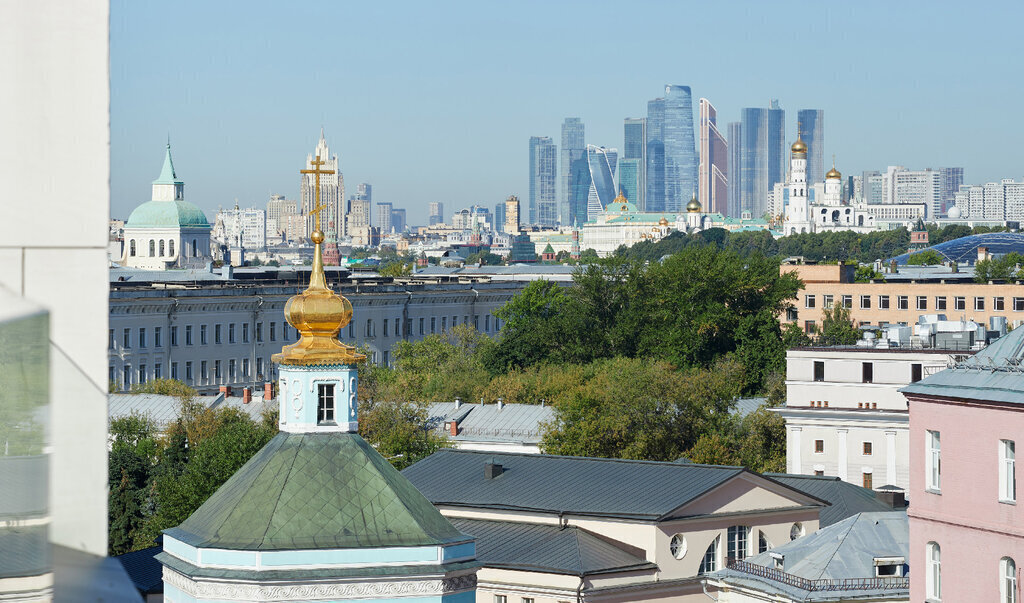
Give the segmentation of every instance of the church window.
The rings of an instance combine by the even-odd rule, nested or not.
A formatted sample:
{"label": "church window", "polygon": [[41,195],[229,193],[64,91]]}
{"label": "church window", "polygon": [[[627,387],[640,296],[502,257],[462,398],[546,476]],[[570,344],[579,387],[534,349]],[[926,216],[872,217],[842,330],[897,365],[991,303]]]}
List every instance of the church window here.
{"label": "church window", "polygon": [[175,243],[173,239],[168,241],[168,255],[170,256],[174,256],[175,252]]}
{"label": "church window", "polygon": [[129,250],[129,255],[133,257],[136,256],[136,240],[132,239],[131,241],[130,239]]}
{"label": "church window", "polygon": [[744,560],[748,553],[748,546],[751,527],[739,525],[741,526],[730,526],[728,530],[728,557],[730,561],[735,560]]}
{"label": "church window", "polygon": [[335,413],[334,384],[318,384],[318,424],[335,422]]}
{"label": "church window", "polygon": [[704,574],[713,572],[718,569],[718,548],[720,536],[717,536],[708,547],[702,560],[699,569],[699,574]]}
{"label": "church window", "polygon": [[154,257],[155,255],[155,246],[156,248],[155,240],[149,240],[149,257]]}
{"label": "church window", "polygon": [[192,250],[191,254],[193,258],[198,256],[197,249],[197,240],[193,238],[192,243]]}
{"label": "church window", "polygon": [[159,244],[159,256],[161,257],[165,256],[165,241],[160,239]]}

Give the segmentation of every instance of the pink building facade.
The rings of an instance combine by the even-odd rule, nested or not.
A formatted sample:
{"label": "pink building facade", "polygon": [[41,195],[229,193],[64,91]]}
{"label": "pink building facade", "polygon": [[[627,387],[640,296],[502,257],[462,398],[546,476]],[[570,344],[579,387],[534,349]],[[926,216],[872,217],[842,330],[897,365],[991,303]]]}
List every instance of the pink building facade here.
{"label": "pink building facade", "polygon": [[1024,555],[1024,501],[1018,500],[1015,453],[1018,440],[1024,443],[1024,372],[1019,364],[1024,358],[1024,329],[1015,330],[975,356],[902,389],[909,402],[910,424],[910,475],[909,506],[911,601],[993,601],[1016,603],[1021,601],[1020,578]]}

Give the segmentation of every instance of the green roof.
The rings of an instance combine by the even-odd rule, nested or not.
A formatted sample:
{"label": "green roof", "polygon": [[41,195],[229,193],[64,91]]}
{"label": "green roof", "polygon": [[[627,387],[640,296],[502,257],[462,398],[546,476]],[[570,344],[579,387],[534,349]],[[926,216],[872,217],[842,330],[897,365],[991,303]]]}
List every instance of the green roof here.
{"label": "green roof", "polygon": [[184,201],[149,201],[137,207],[130,215],[125,227],[129,228],[146,227],[181,227],[210,228],[210,225],[204,213],[194,204]]}
{"label": "green roof", "polygon": [[166,149],[165,160],[160,175],[152,184],[173,184],[182,183],[182,181],[178,180],[174,169],[173,162],[171,156],[170,145],[169,142]]}
{"label": "green roof", "polygon": [[448,522],[410,482],[358,435],[337,433],[295,434],[281,432],[225,483],[180,526],[164,531],[170,536],[193,546],[248,550],[367,548],[438,545],[469,540]]}

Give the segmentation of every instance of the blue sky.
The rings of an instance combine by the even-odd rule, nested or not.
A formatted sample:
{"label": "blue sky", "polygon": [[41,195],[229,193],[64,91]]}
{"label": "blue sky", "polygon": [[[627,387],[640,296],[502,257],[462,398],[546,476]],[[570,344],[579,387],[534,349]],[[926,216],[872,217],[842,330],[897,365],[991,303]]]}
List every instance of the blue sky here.
{"label": "blue sky", "polygon": [[491,206],[512,193],[527,198],[528,138],[546,134],[560,144],[560,124],[567,115],[583,118],[588,143],[622,148],[622,118],[645,115],[647,100],[659,96],[666,83],[690,85],[695,99],[708,97],[717,108],[720,127],[738,119],[741,107],[763,106],[776,97],[787,113],[787,137],[793,138],[797,109],[816,108],[825,110],[826,156],[836,153],[839,170],[847,174],[897,164],[915,168],[963,165],[968,183],[1024,176],[1020,160],[1024,121],[1017,119],[1024,84],[1019,77],[1024,9],[1017,3],[875,2],[541,2],[243,2],[111,0],[112,216],[122,218],[150,196],[149,184],[159,173],[166,137],[170,134],[178,175],[186,181],[186,197],[212,215],[220,205],[263,206],[271,193],[297,198],[300,170],[323,125],[333,152],[339,155],[349,194],[360,181],[372,183],[374,198],[408,208],[411,224],[425,222],[428,201],[444,201],[446,214],[475,202]]}

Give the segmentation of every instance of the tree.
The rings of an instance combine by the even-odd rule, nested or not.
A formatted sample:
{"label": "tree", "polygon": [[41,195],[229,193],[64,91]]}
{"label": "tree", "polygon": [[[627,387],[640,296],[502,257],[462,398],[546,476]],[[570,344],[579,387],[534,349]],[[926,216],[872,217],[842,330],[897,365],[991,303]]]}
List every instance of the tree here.
{"label": "tree", "polygon": [[923,265],[927,266],[934,265],[938,265],[943,263],[943,258],[938,252],[933,249],[924,249],[924,250],[911,254],[907,260],[907,264],[912,265]]}
{"label": "tree", "polygon": [[975,282],[984,283],[994,280],[1009,280],[1018,277],[1020,270],[1020,265],[1024,263],[1024,256],[1015,252],[1011,252],[1003,256],[992,259],[979,260],[975,266]]}
{"label": "tree", "polygon": [[532,282],[493,314],[503,322],[501,342],[485,351],[482,358],[483,363],[493,376],[517,367],[531,366],[549,358],[558,356],[558,350],[565,343],[561,340],[565,330],[561,324],[569,315],[569,300],[561,285],[553,281],[539,280]]}
{"label": "tree", "polygon": [[813,344],[810,338],[805,332],[796,322],[791,323],[787,323],[782,330],[783,347],[788,350],[797,347],[804,347]]}
{"label": "tree", "polygon": [[856,344],[860,337],[859,330],[854,326],[849,308],[840,303],[834,303],[832,307],[823,309],[822,320],[821,338],[826,345],[851,345]]}
{"label": "tree", "polygon": [[857,265],[854,278],[855,282],[866,283],[884,278],[883,274],[875,270],[873,266],[866,264]]}
{"label": "tree", "polygon": [[108,554],[117,555],[134,550],[133,545],[139,538],[145,523],[148,504],[148,488],[158,452],[156,438],[157,426],[148,416],[133,414],[112,420],[109,429],[111,444],[108,465],[108,515]]}
{"label": "tree", "polygon": [[428,416],[426,403],[403,400],[385,400],[381,401],[367,401],[359,406],[359,431],[361,436],[398,469],[402,469],[434,453],[439,449],[450,445],[446,437],[436,431],[427,422]]}
{"label": "tree", "polygon": [[145,383],[133,385],[131,389],[131,393],[144,393],[174,396],[183,401],[191,400],[197,395],[195,390],[179,380],[167,378],[160,378],[146,381]]}
{"label": "tree", "polygon": [[502,264],[502,259],[499,255],[486,251],[481,251],[468,255],[465,260],[466,265],[473,265],[480,264],[488,266],[496,266]]}
{"label": "tree", "polygon": [[777,413],[768,411],[766,406],[762,406],[742,419],[739,428],[739,460],[743,466],[760,473],[771,472],[784,472],[786,468],[786,439],[785,420]]}
{"label": "tree", "polygon": [[403,277],[411,275],[412,271],[412,264],[398,261],[392,261],[385,264],[378,270],[378,274],[383,277]]}

